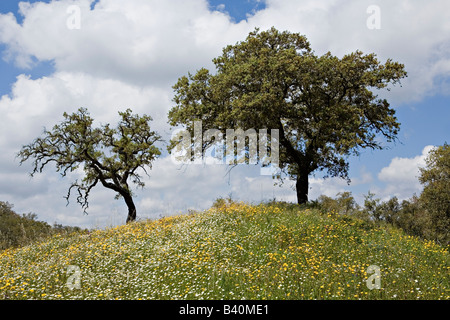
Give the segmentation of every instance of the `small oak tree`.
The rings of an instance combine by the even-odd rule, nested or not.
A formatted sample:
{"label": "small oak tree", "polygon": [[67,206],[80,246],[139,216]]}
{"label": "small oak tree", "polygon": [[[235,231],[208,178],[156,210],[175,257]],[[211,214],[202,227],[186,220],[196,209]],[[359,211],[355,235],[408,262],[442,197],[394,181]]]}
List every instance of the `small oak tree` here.
{"label": "small oak tree", "polygon": [[73,182],[69,188],[66,198],[68,202],[73,189],[77,190],[77,202],[81,205],[85,212],[88,207],[88,198],[91,190],[100,182],[103,186],[116,192],[116,199],[123,197],[128,209],[127,223],[136,219],[136,209],[133,199],[133,193],[129,186],[129,180],[141,187],[145,185],[137,169],[142,169],[147,174],[146,167],[151,168],[151,164],[160,154],[159,148],[154,145],[161,137],[155,132],[150,130],[151,117],[147,115],[140,116],[132,114],[130,109],[119,113],[121,119],[115,129],[108,124],[93,128],[93,121],[86,108],[80,108],[77,112],[70,115],[64,113],[64,120],[59,124],[55,125],[51,131],[44,130],[43,136],[36,139],[30,144],[23,147],[18,154],[21,164],[29,159],[33,159],[33,168],[31,175],[42,171],[47,164],[54,163],[58,172],[65,176],[82,166],[85,174],[82,180]]}
{"label": "small oak tree", "polygon": [[193,132],[193,121],[202,120],[202,131],[213,129],[224,131],[228,128],[255,129],[279,129],[279,165],[288,176],[295,180],[298,203],[308,202],[308,176],[317,170],[325,170],[330,176],[348,179],[348,155],[359,153],[362,148],[380,149],[384,148],[380,135],[389,142],[394,140],[400,127],[393,110],[385,99],[379,99],[373,90],[386,88],[390,84],[397,84],[406,74],[403,65],[389,59],[382,65],[373,53],[367,54],[357,51],[339,58],[329,53],[316,57],[305,37],[297,33],[280,32],[274,28],[261,32],[257,29],[249,34],[246,40],[224,48],[222,55],[213,60],[217,71],[213,74],[203,67],[195,75],[182,76],[174,86],[176,104],[169,112],[170,125],[185,125],[188,131]]}

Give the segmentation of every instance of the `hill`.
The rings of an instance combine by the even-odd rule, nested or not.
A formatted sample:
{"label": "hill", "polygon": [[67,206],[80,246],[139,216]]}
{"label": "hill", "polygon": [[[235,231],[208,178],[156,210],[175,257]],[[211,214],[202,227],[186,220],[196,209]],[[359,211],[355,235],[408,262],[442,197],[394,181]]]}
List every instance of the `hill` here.
{"label": "hill", "polygon": [[[231,203],[202,212],[128,224],[123,226],[81,234],[56,235],[47,241],[0,252],[0,298],[5,299],[399,299],[450,299],[450,263],[448,250],[434,243],[409,236],[399,229],[387,226],[381,227],[351,217],[329,213],[325,214],[313,209],[302,209],[296,205],[282,203],[254,205]],[[380,289],[369,289],[367,285],[371,280],[371,271],[380,270]]]}

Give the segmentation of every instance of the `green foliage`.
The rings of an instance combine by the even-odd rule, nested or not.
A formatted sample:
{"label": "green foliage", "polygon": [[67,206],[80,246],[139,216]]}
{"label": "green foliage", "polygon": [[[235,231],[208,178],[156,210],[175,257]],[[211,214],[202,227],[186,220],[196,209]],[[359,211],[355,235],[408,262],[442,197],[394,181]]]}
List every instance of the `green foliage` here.
{"label": "green foliage", "polygon": [[386,221],[388,223],[398,227],[402,224],[400,224],[400,219],[402,207],[400,203],[399,204],[398,199],[397,197],[393,197],[387,201],[382,203],[378,206],[376,210],[380,220]]}
{"label": "green foliage", "polygon": [[428,239],[426,230],[430,228],[429,219],[424,213],[424,211],[420,202],[419,197],[415,196],[408,200],[403,200],[401,204],[401,209],[399,213],[398,226],[404,230],[409,234],[420,237]]}
{"label": "green foliage", "polygon": [[132,191],[128,184],[129,179],[140,187],[144,185],[138,170],[142,169],[145,173],[147,167],[151,168],[151,164],[160,154],[160,150],[154,145],[161,137],[155,132],[150,130],[151,117],[147,115],[133,115],[130,109],[119,113],[121,119],[115,129],[108,124],[96,128],[92,126],[94,121],[85,108],[80,108],[77,112],[70,115],[64,113],[64,120],[53,127],[52,131],[45,130],[43,136],[34,140],[31,144],[24,146],[18,155],[22,163],[33,158],[33,170],[31,175],[41,171],[50,163],[54,163],[57,170],[63,177],[82,166],[85,175],[82,180],[73,182],[66,197],[68,202],[73,188],[77,190],[77,201],[86,211],[90,192],[99,182],[105,187],[111,189],[116,192],[117,197],[123,197],[128,207],[129,211],[127,222],[136,218],[136,210],[132,198]]}
{"label": "green foliage", "polygon": [[[424,239],[436,241],[444,246],[450,245],[449,232],[449,217],[440,211],[433,211],[433,203],[425,202],[424,197],[429,202],[428,193],[422,193],[420,197],[414,196],[410,199],[404,200],[400,203],[397,197],[393,197],[386,201],[382,201],[369,191],[367,195],[365,195],[364,206],[360,207],[356,202],[350,192],[337,193],[336,198],[321,195],[317,200],[317,207],[324,213],[329,213],[355,217],[361,220],[377,226],[390,225],[401,229],[408,234],[413,236],[420,237]],[[441,203],[436,204],[439,207]]]}
{"label": "green foliage", "polygon": [[424,210],[424,214],[428,217],[430,226],[427,231],[427,236],[440,242],[450,244],[450,146],[446,143],[443,145],[431,150],[426,160],[426,167],[420,170],[421,174],[419,178],[420,182],[425,186],[420,196],[420,202]]}
{"label": "green foliage", "polygon": [[380,221],[381,219],[381,214],[379,206],[380,206],[380,199],[376,198],[374,198],[375,194],[369,191],[367,195],[364,196],[364,206],[363,211],[371,218],[376,221]]}
{"label": "green foliage", "polygon": [[55,234],[65,234],[83,231],[79,228],[59,225],[51,226],[45,222],[37,221],[37,215],[33,213],[24,214],[21,216],[16,213],[12,210],[13,206],[7,202],[0,201],[0,251],[8,248],[24,246],[35,242],[44,240]]}
{"label": "green foliage", "polygon": [[[222,55],[213,60],[217,70],[213,74],[203,67],[194,75],[182,76],[174,86],[176,104],[169,112],[170,125],[185,125],[189,132],[193,133],[195,120],[202,120],[202,130],[217,129],[223,132],[228,128],[255,129],[278,129],[280,134],[280,167],[292,178],[297,180],[297,194],[299,203],[306,202],[308,190],[308,175],[317,170],[324,170],[331,176],[349,179],[347,157],[351,154],[358,154],[361,148],[383,149],[383,145],[378,136],[384,137],[388,142],[394,140],[400,128],[394,111],[386,100],[378,99],[373,90],[378,90],[397,83],[406,76],[403,65],[389,59],[383,64],[379,62],[374,54],[367,54],[357,51],[338,58],[329,53],[316,57],[305,37],[297,33],[281,32],[273,28],[262,33],[257,29],[249,34],[246,40],[224,48]],[[210,146],[210,141],[203,141],[203,150]],[[169,149],[173,148],[177,141],[172,141]]]}
{"label": "green foliage", "polygon": [[318,207],[322,209],[322,211],[327,212],[350,215],[357,215],[358,209],[359,211],[359,206],[356,202],[351,193],[352,192],[341,192],[337,194],[337,198],[334,199],[325,195],[321,195],[317,200]]}
{"label": "green foliage", "polygon": [[224,207],[230,205],[234,202],[231,197],[232,196],[230,196],[226,198],[220,197],[214,200],[213,204],[212,205],[213,208],[219,208]]}

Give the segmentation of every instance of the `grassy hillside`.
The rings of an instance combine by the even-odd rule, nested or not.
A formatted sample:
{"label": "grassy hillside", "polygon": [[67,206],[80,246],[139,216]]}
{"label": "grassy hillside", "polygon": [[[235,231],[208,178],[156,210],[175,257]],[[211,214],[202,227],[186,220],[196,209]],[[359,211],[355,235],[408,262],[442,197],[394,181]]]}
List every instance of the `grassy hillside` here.
{"label": "grassy hillside", "polygon": [[[7,299],[307,299],[450,299],[450,261],[448,251],[438,245],[409,236],[395,228],[380,228],[353,218],[331,214],[322,214],[314,210],[301,210],[295,205],[279,204],[254,206],[233,203],[226,206],[195,214],[169,217],[153,221],[140,222],[83,235],[56,236],[45,242],[17,249],[10,249],[0,252],[0,298]],[[370,275],[366,271],[370,265],[379,266],[381,273],[381,289],[368,290],[366,281]],[[80,270],[80,287],[69,289],[67,283],[75,284],[76,270]]]}

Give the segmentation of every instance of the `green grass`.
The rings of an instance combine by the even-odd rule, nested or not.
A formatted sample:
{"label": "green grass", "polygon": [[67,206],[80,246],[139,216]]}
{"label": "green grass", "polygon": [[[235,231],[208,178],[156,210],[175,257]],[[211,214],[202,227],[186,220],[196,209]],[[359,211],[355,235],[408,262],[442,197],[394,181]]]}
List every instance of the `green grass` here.
{"label": "green grass", "polygon": [[[301,210],[296,205],[276,204],[255,206],[235,203],[196,214],[169,217],[153,221],[139,222],[106,230],[66,236],[56,236],[45,242],[0,252],[0,298],[5,299],[450,299],[450,264],[448,251],[441,246],[409,236],[394,228],[380,227],[348,217],[306,209]],[[372,265],[379,266],[381,274],[381,289],[367,289],[367,268]],[[66,284],[73,283],[74,275],[69,266],[80,269],[80,287],[71,289]]]}

